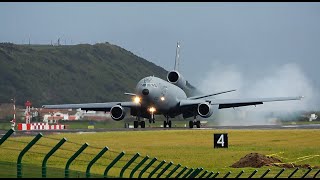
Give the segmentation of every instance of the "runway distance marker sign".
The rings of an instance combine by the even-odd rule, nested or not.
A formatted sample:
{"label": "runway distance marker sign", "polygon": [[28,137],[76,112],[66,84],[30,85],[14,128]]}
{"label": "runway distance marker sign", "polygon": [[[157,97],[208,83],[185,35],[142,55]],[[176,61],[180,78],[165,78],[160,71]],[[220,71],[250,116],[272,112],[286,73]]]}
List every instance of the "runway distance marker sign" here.
{"label": "runway distance marker sign", "polygon": [[213,138],[214,140],[214,148],[228,148],[228,134],[226,133],[221,134],[217,134],[215,133]]}

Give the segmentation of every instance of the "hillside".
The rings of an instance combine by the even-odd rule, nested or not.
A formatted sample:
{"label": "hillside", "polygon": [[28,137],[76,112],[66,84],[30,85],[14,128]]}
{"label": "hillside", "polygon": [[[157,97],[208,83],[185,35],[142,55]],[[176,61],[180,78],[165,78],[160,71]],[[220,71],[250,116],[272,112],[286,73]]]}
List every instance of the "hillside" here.
{"label": "hillside", "polygon": [[101,43],[93,45],[86,44],[58,46],[42,45],[19,45],[8,43],[0,43],[0,103],[9,102],[11,98],[16,97],[17,105],[22,105],[28,100],[32,102],[34,107],[38,107],[44,104],[69,103],[80,103],[99,102],[129,100],[129,97],[123,94],[125,92],[133,92],[136,84],[140,79],[146,76],[153,75],[165,79],[167,72],[166,70],[118,46],[107,43]]}

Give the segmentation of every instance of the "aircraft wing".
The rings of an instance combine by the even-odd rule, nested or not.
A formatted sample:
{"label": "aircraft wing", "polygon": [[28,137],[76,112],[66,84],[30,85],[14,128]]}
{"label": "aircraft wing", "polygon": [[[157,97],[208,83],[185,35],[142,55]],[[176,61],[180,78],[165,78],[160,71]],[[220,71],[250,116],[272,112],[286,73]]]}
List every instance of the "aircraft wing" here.
{"label": "aircraft wing", "polygon": [[236,91],[236,89],[232,89],[234,90],[231,90],[219,92],[214,93],[205,95],[195,96],[187,98],[187,99],[191,100],[200,99],[212,96],[215,96],[221,94],[230,92],[235,91]]}
{"label": "aircraft wing", "polygon": [[116,105],[120,105],[124,107],[140,107],[140,104],[139,104],[132,102],[108,102],[104,103],[93,103],[75,104],[66,104],[48,105],[44,105],[41,107],[48,109],[77,109],[81,108],[81,110],[85,110],[102,111],[110,111],[111,108]]}
{"label": "aircraft wing", "polygon": [[217,100],[219,99],[211,100],[199,100],[201,99],[193,100],[188,100],[190,99],[180,101],[180,107],[196,105],[200,103],[209,102],[211,106],[212,105],[218,105],[219,107],[219,109],[230,108],[243,106],[256,105],[263,104],[263,102],[280,101],[296,100],[300,100],[304,97],[302,96],[298,96],[300,97],[285,97],[265,98],[261,98],[241,99],[225,99]]}

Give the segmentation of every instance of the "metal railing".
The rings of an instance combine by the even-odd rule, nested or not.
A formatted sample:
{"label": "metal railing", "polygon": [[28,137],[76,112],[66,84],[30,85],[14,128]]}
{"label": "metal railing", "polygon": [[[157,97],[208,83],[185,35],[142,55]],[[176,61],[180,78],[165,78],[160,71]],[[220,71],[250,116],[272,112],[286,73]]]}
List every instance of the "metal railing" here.
{"label": "metal railing", "polygon": [[[141,179],[145,173],[149,173],[148,178],[156,177],[157,178],[213,178],[222,177],[224,178],[231,177],[231,171],[219,176],[220,173],[206,170],[201,167],[195,168],[182,167],[181,164],[174,165],[173,161],[168,163],[164,160],[161,161],[156,158],[149,159],[151,158],[149,156],[145,156],[139,163],[135,162],[138,158],[142,158],[140,153],[126,155],[134,155],[130,158],[125,160],[120,160],[125,156],[125,152],[121,152],[115,158],[111,159],[110,158],[111,162],[105,166],[105,170],[103,174],[103,178],[112,177],[125,178],[125,171],[131,170],[129,174],[128,178],[134,178],[135,173],[140,170],[140,173],[136,176]],[[16,173],[18,178],[23,178],[22,160],[23,156],[44,136],[40,133],[29,142],[26,142],[27,144],[19,154],[17,158],[17,169]],[[43,159],[41,169],[42,178],[47,178],[47,162],[50,157],[59,149],[63,149],[62,146],[67,140],[66,138],[62,138],[45,156]],[[87,164],[85,174],[86,179],[91,177],[91,168],[94,164],[98,164],[97,161],[102,158],[102,156],[108,152],[113,152],[106,146],[97,154],[89,154],[94,155],[93,159],[85,161]],[[82,154],[87,147],[90,147],[88,143],[85,143],[70,157],[65,165],[64,172],[65,178],[69,178],[70,176],[69,168],[72,162],[81,154]],[[243,178],[263,178],[272,170],[268,169],[259,177],[255,174],[259,171],[255,169],[249,176]],[[2,144],[13,134],[14,130],[10,129],[0,140],[0,148],[3,148]],[[119,175],[115,175],[109,176],[108,174],[111,168],[115,167],[117,163],[123,165],[118,165],[117,168],[120,168],[121,170]],[[314,169],[310,168],[299,178],[305,178]],[[299,168],[295,168],[290,174],[287,178],[291,178],[298,172]],[[277,178],[286,170],[283,167],[273,178]],[[311,175],[308,177],[316,178],[320,171],[320,170],[314,170],[315,174],[313,176]],[[244,172],[242,169],[234,178],[240,178],[241,174],[242,176]],[[159,165],[154,165],[157,161]],[[141,169],[142,165],[145,167]],[[74,143],[79,145],[79,143]],[[147,163],[148,159],[150,161]]]}

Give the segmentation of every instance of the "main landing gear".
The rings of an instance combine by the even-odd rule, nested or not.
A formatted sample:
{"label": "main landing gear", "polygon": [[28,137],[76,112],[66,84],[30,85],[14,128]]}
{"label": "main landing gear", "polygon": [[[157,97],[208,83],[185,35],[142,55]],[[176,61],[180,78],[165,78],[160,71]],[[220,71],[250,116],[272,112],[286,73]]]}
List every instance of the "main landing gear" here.
{"label": "main landing gear", "polygon": [[170,129],[172,124],[171,121],[170,119],[169,121],[169,116],[166,116],[166,121],[164,121],[164,126],[162,127],[166,128],[168,124],[168,126]]}
{"label": "main landing gear", "polygon": [[138,128],[138,127],[140,124],[141,128],[145,128],[145,121],[134,121],[134,128]]}
{"label": "main landing gear", "polygon": [[197,116],[195,113],[194,118],[194,120],[193,121],[189,121],[189,128],[193,128],[194,126],[195,124],[197,128],[200,128],[200,121],[198,120],[197,122],[196,117]]}
{"label": "main landing gear", "polygon": [[141,121],[139,116],[137,116],[137,120],[135,121],[134,122],[134,128],[138,128],[139,124],[141,127],[141,128],[145,128],[145,121]]}
{"label": "main landing gear", "polygon": [[200,128],[200,121],[192,120],[194,121],[189,121],[189,128],[193,128],[195,124],[197,128]]}

